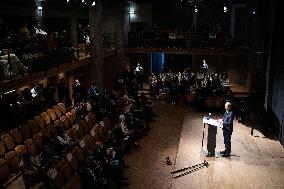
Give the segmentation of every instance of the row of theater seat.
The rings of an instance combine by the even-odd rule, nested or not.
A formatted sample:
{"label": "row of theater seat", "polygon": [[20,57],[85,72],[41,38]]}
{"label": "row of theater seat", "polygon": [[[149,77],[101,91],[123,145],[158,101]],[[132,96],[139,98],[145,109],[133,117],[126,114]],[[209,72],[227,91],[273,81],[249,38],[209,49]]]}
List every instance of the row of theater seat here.
{"label": "row of theater seat", "polygon": [[81,187],[79,183],[81,183],[77,173],[79,166],[79,162],[83,162],[88,155],[90,151],[96,150],[96,142],[100,142],[106,140],[107,136],[107,131],[109,128],[107,123],[103,126],[97,124],[95,120],[90,118],[93,114],[89,114],[87,120],[82,120],[76,125],[68,130],[66,131],[70,137],[75,140],[80,140],[79,144],[73,148],[73,150],[66,155],[65,158],[57,162],[55,166],[48,171],[48,176],[50,177],[52,184],[54,188],[62,188],[67,189],[76,188],[80,189]]}
{"label": "row of theater seat", "polygon": [[53,109],[49,109],[45,112],[41,113],[41,116],[35,116],[33,120],[29,120],[26,124],[21,125],[21,126],[10,131],[10,133],[6,133],[1,135],[0,148],[0,181],[2,185],[9,183],[20,175],[19,170],[19,163],[20,157],[23,152],[27,150],[34,155],[38,155],[40,153],[41,143],[44,137],[49,137],[56,133],[56,127],[59,126],[64,127],[62,128],[67,129],[74,124],[75,110],[72,108],[70,112],[66,112],[65,104],[59,102],[58,106],[53,106]]}

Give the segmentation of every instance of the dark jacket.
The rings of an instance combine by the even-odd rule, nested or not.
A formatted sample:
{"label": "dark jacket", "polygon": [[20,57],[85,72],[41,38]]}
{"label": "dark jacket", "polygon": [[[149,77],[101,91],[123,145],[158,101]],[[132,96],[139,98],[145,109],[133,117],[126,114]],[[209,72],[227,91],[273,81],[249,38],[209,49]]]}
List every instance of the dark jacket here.
{"label": "dark jacket", "polygon": [[225,111],[223,119],[223,127],[230,130],[233,130],[233,125],[234,115],[232,111],[230,110],[229,112]]}

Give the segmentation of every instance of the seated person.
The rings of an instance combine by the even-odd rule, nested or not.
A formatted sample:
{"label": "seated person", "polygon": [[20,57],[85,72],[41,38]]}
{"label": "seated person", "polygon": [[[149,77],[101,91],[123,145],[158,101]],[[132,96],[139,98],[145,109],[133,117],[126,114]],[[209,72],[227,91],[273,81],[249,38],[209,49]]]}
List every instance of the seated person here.
{"label": "seated person", "polygon": [[121,181],[125,179],[123,170],[119,162],[115,160],[110,156],[108,154],[101,142],[96,142],[97,148],[94,152],[89,154],[88,159],[90,162],[89,166],[96,177],[101,177],[113,179],[118,185],[124,184]]}
{"label": "seated person", "polygon": [[89,160],[85,160],[85,161],[80,162],[80,165],[78,171],[79,174],[81,179],[82,187],[85,189],[89,189],[96,188],[96,177],[92,170],[91,171],[90,166],[91,168]]}
{"label": "seated person", "polygon": [[55,142],[49,138],[44,138],[42,142],[42,151],[40,155],[43,163],[44,164],[46,165],[47,169],[51,167],[55,161],[56,160],[57,160],[61,151],[58,154],[58,152],[54,150]]}
{"label": "seated person", "polygon": [[59,153],[63,151],[67,151],[72,149],[74,147],[80,142],[78,141],[72,141],[72,139],[65,133],[64,132],[63,128],[59,126],[57,127],[56,128],[57,135],[55,139],[57,145],[55,146],[55,150],[59,152]]}
{"label": "seated person", "polygon": [[33,186],[37,183],[44,182],[47,188],[49,182],[46,180],[47,176],[46,177],[44,169],[39,167],[40,166],[39,163],[35,162],[33,158],[31,153],[27,152],[24,152],[21,157],[19,167],[21,171],[25,186],[25,188],[29,188]]}
{"label": "seated person", "polygon": [[76,114],[75,121],[76,123],[83,119],[84,119],[84,117],[88,114],[87,105],[86,103],[80,102],[79,102],[77,107],[75,107],[75,113],[76,111],[75,116]]}

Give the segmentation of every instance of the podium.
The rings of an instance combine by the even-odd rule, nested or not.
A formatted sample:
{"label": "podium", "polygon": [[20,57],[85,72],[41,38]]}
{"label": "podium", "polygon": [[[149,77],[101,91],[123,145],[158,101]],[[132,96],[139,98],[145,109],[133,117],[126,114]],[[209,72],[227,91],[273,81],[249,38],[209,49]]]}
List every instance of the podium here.
{"label": "podium", "polygon": [[216,120],[210,118],[204,117],[203,120],[203,126],[202,143],[202,150],[206,142],[207,148],[207,152],[206,156],[209,157],[215,157],[216,140],[217,128],[222,128],[222,125]]}

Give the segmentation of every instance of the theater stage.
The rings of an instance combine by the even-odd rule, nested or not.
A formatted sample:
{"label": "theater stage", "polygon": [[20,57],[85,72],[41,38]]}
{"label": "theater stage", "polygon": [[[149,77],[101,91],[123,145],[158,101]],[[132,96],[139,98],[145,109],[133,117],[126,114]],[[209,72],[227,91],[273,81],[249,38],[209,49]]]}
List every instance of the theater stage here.
{"label": "theater stage", "polygon": [[[284,188],[284,151],[279,142],[273,137],[267,138],[261,132],[254,130],[253,136],[251,136],[249,127],[234,121],[234,131],[232,137],[232,152],[231,157],[226,158],[222,157],[214,158],[216,157],[205,157],[201,150],[202,122],[202,113],[187,112],[184,117],[178,152],[176,159],[175,170],[195,164],[200,163],[205,159],[209,162],[209,167],[198,170],[192,173],[179,178],[173,178],[170,188],[174,189],[205,188],[227,189],[230,188],[261,188],[265,189],[270,188]],[[224,147],[222,139],[222,130],[218,128],[216,140],[216,150],[218,151],[223,150]],[[220,118],[223,114],[215,115],[215,118]]]}
{"label": "theater stage", "polygon": [[[141,144],[141,148],[133,150],[132,153],[125,158],[130,167],[126,172],[129,179],[129,186],[124,188],[139,189],[185,189],[214,188],[218,189],[241,188],[261,188],[265,189],[270,188],[284,188],[284,149],[277,140],[267,135],[267,139],[261,132],[254,130],[254,136],[250,135],[250,128],[240,123],[234,122],[234,131],[232,137],[232,156],[228,158],[207,158],[201,155],[202,119],[204,113],[198,112],[192,107],[188,106],[168,104],[162,101],[154,101],[154,111],[161,116],[155,118],[156,122],[151,123],[152,130],[148,136],[144,136],[139,142]],[[197,171],[179,178],[174,179],[170,172],[174,170],[186,167],[194,164],[203,162],[204,158],[209,161],[209,167]],[[222,132],[219,128],[217,135],[217,151],[223,150]],[[168,155],[174,164],[170,166],[165,164],[165,159]],[[221,113],[217,114],[211,113],[217,118],[222,117]]]}

